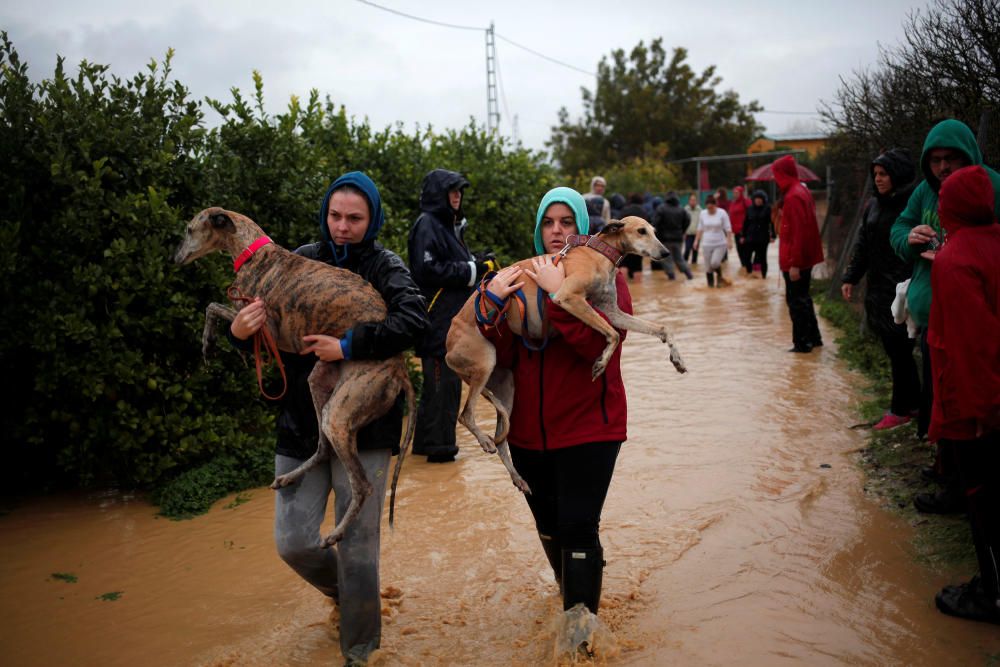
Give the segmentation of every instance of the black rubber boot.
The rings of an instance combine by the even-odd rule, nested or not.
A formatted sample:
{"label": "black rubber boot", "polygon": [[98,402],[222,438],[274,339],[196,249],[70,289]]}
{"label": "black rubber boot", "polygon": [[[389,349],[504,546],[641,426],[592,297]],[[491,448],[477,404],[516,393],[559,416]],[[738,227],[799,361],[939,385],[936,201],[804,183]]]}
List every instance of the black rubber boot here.
{"label": "black rubber boot", "polygon": [[568,610],[577,604],[582,602],[592,613],[597,614],[600,600],[603,576],[603,568],[605,564],[603,557],[603,548],[598,547],[587,549],[562,549],[563,599],[564,610]]}
{"label": "black rubber boot", "polygon": [[553,570],[555,579],[562,592],[562,554],[561,543],[554,537],[538,533],[545,554]]}
{"label": "black rubber boot", "polygon": [[707,283],[710,288],[715,286],[714,285],[714,272],[710,270],[710,271],[706,272],[705,276],[706,274]]}

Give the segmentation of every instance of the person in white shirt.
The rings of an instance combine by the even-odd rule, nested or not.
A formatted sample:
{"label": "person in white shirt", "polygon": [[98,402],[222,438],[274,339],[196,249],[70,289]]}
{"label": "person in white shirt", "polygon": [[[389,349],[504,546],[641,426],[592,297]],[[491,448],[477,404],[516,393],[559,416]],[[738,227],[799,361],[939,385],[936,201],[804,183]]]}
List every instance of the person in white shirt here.
{"label": "person in white shirt", "polygon": [[701,249],[706,265],[706,277],[709,287],[721,287],[732,283],[722,275],[721,264],[728,249],[733,247],[733,237],[731,224],[727,212],[718,206],[714,196],[709,196],[706,201],[706,209],[701,212],[693,247],[695,251]]}

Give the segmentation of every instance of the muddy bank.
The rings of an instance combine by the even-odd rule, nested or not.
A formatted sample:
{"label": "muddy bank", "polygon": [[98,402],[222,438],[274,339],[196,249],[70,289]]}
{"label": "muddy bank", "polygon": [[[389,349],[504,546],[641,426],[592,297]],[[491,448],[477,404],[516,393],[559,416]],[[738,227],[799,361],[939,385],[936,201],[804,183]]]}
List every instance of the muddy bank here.
{"label": "muddy bank", "polygon": [[[632,287],[638,315],[669,322],[691,372],[683,377],[671,370],[663,344],[634,335],[625,342],[623,369],[629,396],[629,434],[606,505],[602,536],[608,562],[601,614],[617,638],[618,650],[607,662],[626,665],[697,664],[983,664],[986,654],[1000,654],[1000,637],[995,628],[942,617],[933,607],[933,592],[967,573],[932,573],[913,563],[908,526],[865,499],[853,453],[865,444],[863,434],[848,429],[861,380],[836,359],[832,334],[821,321],[827,346],[808,355],[789,355],[790,329],[778,281],[737,279],[729,289],[708,290],[699,271],[694,282],[670,282],[648,270]],[[180,523],[162,519],[141,499],[120,496],[51,498],[23,505],[0,519],[0,586],[4,615],[0,638],[9,665],[314,665],[340,660],[328,604],[281,563],[272,545],[273,500],[269,489],[258,489],[220,502],[208,515]],[[461,428],[459,461],[435,466],[418,457],[408,460],[399,489],[396,529],[384,532],[382,573],[384,630],[376,665],[550,665],[559,596],[531,526],[530,514],[497,459],[486,456]],[[52,578],[53,573],[72,574],[76,583]]]}

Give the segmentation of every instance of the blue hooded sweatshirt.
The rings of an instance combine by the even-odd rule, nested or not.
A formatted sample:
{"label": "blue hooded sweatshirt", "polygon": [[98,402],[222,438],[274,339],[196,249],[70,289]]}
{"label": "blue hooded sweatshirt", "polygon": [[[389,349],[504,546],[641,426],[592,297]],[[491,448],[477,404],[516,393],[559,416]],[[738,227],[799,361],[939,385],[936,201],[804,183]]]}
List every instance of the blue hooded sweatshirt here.
{"label": "blue hooded sweatshirt", "polygon": [[330,199],[334,191],[344,186],[352,186],[360,191],[367,201],[370,215],[370,224],[361,243],[369,242],[376,238],[385,221],[380,195],[374,182],[365,173],[358,171],[353,171],[345,174],[334,181],[328,189],[322,201],[319,214],[319,218],[321,237],[329,246],[333,253],[334,261],[337,266],[343,267],[349,256],[351,246],[342,246],[335,243],[331,239],[327,222],[327,217]]}

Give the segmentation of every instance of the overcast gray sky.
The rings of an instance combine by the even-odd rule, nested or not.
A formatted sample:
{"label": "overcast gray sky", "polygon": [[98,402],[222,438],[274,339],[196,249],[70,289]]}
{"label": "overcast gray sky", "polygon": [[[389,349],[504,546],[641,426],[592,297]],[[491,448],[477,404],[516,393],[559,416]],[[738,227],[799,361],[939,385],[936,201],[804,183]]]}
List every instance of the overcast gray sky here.
{"label": "overcast gray sky", "polygon": [[[262,72],[268,110],[282,111],[293,93],[305,98],[313,87],[379,128],[400,120],[410,129],[417,123],[441,128],[465,126],[470,118],[486,123],[485,31],[451,29],[407,19],[354,0],[260,2],[256,0],[140,3],[133,0],[27,0],[0,2],[0,21],[36,80],[50,76],[58,53],[73,67],[82,59],[110,65],[115,74],[130,76],[174,47],[174,75],[197,96],[228,100],[230,87],[252,92],[251,70]],[[877,62],[878,45],[897,45],[908,13],[926,3],[895,0],[843,0],[831,2],[602,0],[567,3],[542,0],[508,0],[494,3],[452,0],[374,0],[377,4],[435,21],[486,28],[492,19],[500,36],[591,73],[602,56],[661,36],[668,50],[681,45],[689,50],[688,64],[698,71],[715,64],[724,89],[734,89],[744,103],[757,99],[767,110],[815,112],[821,100],[832,100],[840,78]],[[500,132],[510,135],[515,114],[521,139],[527,147],[543,149],[562,105],[578,118],[582,109],[580,87],[593,87],[594,77],[550,62],[499,39],[496,46],[502,88]],[[815,116],[763,113],[757,118],[771,133],[800,130],[815,122]],[[213,111],[205,111],[209,123],[218,120]]]}

